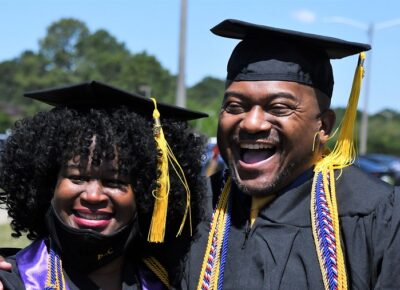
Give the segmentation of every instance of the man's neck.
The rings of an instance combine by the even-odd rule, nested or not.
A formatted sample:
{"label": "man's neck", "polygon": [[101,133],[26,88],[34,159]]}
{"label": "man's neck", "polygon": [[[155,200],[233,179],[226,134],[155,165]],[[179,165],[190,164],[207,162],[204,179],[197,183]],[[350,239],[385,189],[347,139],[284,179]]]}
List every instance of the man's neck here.
{"label": "man's neck", "polygon": [[276,195],[274,193],[273,195],[263,196],[252,196],[250,212],[250,222],[251,226],[252,226],[256,219],[260,210],[264,207],[274,199]]}
{"label": "man's neck", "polygon": [[[252,196],[250,212],[250,222],[251,226],[253,225],[261,209],[265,207],[268,204],[275,198],[277,194],[270,194],[266,196]],[[301,174],[292,182],[279,191],[280,194],[300,185],[311,178],[312,178],[313,174],[313,167],[308,169]]]}

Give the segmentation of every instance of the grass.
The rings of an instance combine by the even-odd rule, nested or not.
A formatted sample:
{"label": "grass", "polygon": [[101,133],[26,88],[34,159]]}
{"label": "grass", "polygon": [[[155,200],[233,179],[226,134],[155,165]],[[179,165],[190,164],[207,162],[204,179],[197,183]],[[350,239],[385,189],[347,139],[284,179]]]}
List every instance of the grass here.
{"label": "grass", "polygon": [[11,237],[11,229],[9,225],[10,224],[0,224],[0,247],[3,248],[11,247],[14,248],[22,248],[30,244],[30,241],[24,236],[18,237],[20,238],[15,238]]}

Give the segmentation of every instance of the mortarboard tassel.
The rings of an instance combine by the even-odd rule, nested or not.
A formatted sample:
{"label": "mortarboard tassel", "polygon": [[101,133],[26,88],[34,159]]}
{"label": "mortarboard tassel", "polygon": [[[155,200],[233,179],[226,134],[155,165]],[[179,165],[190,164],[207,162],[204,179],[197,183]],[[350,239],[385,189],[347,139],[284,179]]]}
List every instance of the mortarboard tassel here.
{"label": "mortarboard tassel", "polygon": [[365,59],[365,54],[363,51],[359,56],[358,64],[355,73],[351,93],[343,120],[339,126],[339,135],[333,150],[325,156],[316,164],[312,190],[311,195],[311,207],[310,205],[312,223],[313,235],[324,283],[325,289],[329,290],[338,289],[347,289],[347,279],[343,253],[341,246],[338,212],[336,194],[334,169],[342,169],[352,164],[356,156],[356,152],[354,144],[354,136],[355,122],[357,111],[357,107],[364,70],[363,64]]}
{"label": "mortarboard tassel", "polygon": [[358,102],[362,81],[364,74],[364,69],[363,65],[365,58],[365,52],[361,52],[359,56],[358,64],[355,73],[350,96],[344,116],[338,128],[339,135],[335,145],[334,149],[317,164],[316,170],[319,170],[333,166],[334,169],[341,169],[352,164],[356,156],[356,152],[354,144],[354,133]]}
{"label": "mortarboard tassel", "polygon": [[160,114],[157,108],[156,100],[152,98],[154,104],[153,119],[154,119],[153,132],[156,144],[157,152],[157,182],[156,180],[157,187],[153,190],[153,194],[155,201],[151,223],[148,235],[148,241],[153,242],[160,243],[164,241],[168,204],[168,197],[170,189],[169,164],[171,165],[186,190],[186,207],[182,222],[179,229],[177,236],[181,234],[187,217],[189,214],[190,232],[192,235],[192,229],[190,203],[190,192],[185,175],[182,169],[167,142],[164,135],[160,120]]}

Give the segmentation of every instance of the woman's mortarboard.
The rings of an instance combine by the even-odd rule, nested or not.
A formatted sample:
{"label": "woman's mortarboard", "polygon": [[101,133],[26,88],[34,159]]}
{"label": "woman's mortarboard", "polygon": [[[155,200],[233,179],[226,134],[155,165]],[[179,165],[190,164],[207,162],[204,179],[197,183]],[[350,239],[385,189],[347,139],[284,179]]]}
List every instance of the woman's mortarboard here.
{"label": "woman's mortarboard", "polygon": [[[122,106],[126,106],[137,113],[145,117],[151,117],[154,109],[154,104],[152,100],[135,93],[131,93],[121,89],[96,81],[91,81],[83,83],[29,92],[23,94],[27,97],[38,100],[53,106],[62,106],[74,108],[109,108]],[[190,110],[168,104],[158,103],[158,109],[163,117],[168,117],[184,121],[197,119],[209,116],[204,113]]]}
{"label": "woman's mortarboard", "polygon": [[224,37],[242,40],[234,49],[229,60],[227,70],[227,81],[237,81],[278,80],[299,82],[317,88],[331,98],[334,83],[330,59],[338,59],[361,52],[369,50],[370,46],[366,44],[351,42],[335,38],[260,25],[233,19],[227,19],[211,29],[214,34]]}

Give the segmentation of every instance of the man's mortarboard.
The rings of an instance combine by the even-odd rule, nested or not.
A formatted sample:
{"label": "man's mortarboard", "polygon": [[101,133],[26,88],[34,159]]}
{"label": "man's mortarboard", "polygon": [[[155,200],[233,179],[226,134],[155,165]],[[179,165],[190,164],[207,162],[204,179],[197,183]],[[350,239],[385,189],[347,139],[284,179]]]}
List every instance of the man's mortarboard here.
{"label": "man's mortarboard", "polygon": [[[82,108],[86,107],[95,108],[108,108],[122,106],[126,106],[142,116],[151,117],[154,109],[154,105],[153,101],[138,94],[128,92],[97,81],[90,81],[79,84],[53,88],[43,90],[28,92],[24,94],[27,97],[38,100],[53,106],[62,106],[74,108]],[[163,117],[169,117],[184,121],[207,117],[207,114],[182,108],[167,104],[158,103],[158,109]]]}
{"label": "man's mortarboard", "polygon": [[234,49],[228,63],[227,81],[242,81],[273,80],[292,81],[308,85],[317,88],[328,96],[332,97],[333,83],[333,74],[330,59],[337,59],[352,55],[360,52],[369,50],[370,46],[366,44],[351,42],[335,38],[277,28],[254,24],[229,18],[214,27],[210,31],[219,36],[243,40]]}
{"label": "man's mortarboard", "polygon": [[157,166],[156,170],[157,174],[156,187],[152,192],[155,199],[153,214],[148,236],[148,241],[153,242],[164,242],[168,203],[168,196],[170,188],[169,173],[169,163],[174,171],[178,175],[187,194],[186,205],[186,210],[179,230],[178,235],[181,233],[187,217],[189,214],[190,229],[191,231],[190,202],[190,190],[184,173],[165,138],[160,120],[160,116],[171,118],[178,120],[185,121],[207,117],[208,115],[204,113],[190,110],[166,104],[157,103],[155,99],[146,98],[139,95],[125,91],[97,81],[91,81],[80,84],[29,92],[24,94],[27,97],[41,101],[50,105],[77,109],[90,108],[98,108],[105,109],[125,106],[143,117],[154,119],[153,128],[153,134],[156,144]]}

